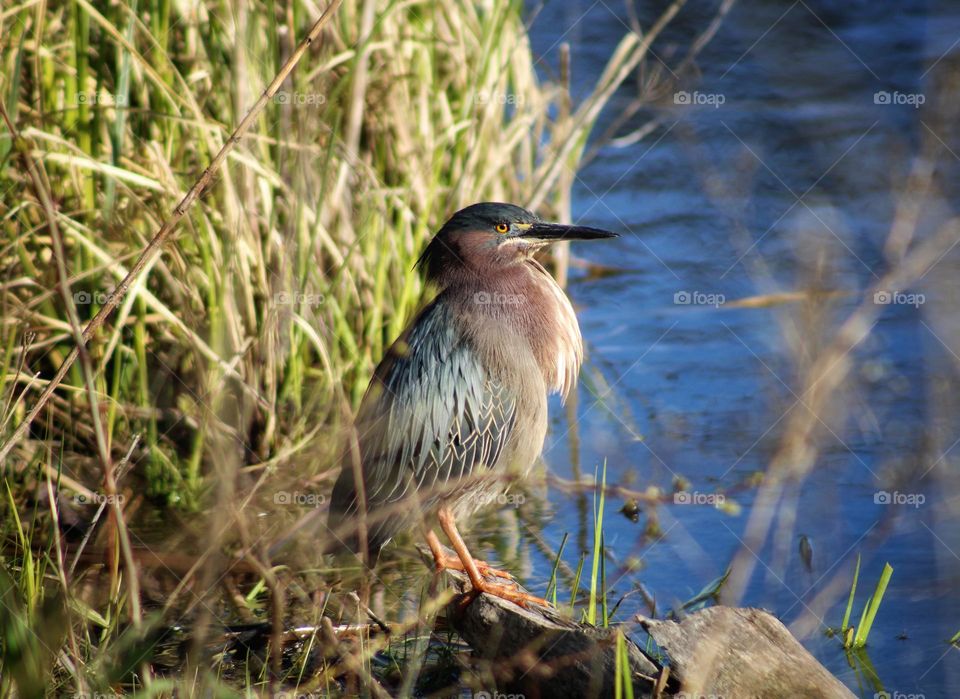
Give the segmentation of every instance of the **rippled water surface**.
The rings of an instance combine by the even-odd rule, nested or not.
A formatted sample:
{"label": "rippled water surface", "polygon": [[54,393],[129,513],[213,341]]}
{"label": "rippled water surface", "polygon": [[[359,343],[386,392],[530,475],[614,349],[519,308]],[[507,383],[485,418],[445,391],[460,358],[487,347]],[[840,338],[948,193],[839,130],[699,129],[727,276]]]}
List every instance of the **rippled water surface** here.
{"label": "rippled water surface", "polygon": [[[606,458],[608,482],[641,491],[652,485],[669,492],[679,477],[701,498],[720,491],[741,510],[669,503],[652,511],[642,507],[637,523],[617,512],[623,500],[607,502],[605,542],[618,565],[635,558],[635,572],[607,568],[616,599],[642,585],[657,601],[660,613],[693,596],[724,572],[739,551],[752,570],[741,594],[726,602],[766,607],[782,619],[824,664],[864,697],[878,691],[823,630],[840,624],[857,553],[863,556],[855,618],[887,561],[895,570],[869,641],[868,655],[886,691],[947,697],[960,692],[960,653],[946,641],[960,630],[960,533],[957,516],[957,394],[960,336],[955,308],[957,256],[951,252],[882,310],[868,337],[854,351],[850,379],[833,398],[819,433],[815,466],[807,477],[786,486],[763,545],[745,552],[744,533],[758,494],[753,475],[764,471],[781,444],[792,415],[811,400],[803,387],[804,361],[829,343],[841,323],[890,267],[883,249],[906,177],[923,145],[933,143],[941,193],[923,204],[917,236],[923,239],[952,214],[958,162],[952,123],[937,105],[956,101],[960,5],[946,3],[738,2],[689,72],[619,130],[622,135],[657,118],[661,123],[640,142],[622,148],[604,147],[576,180],[573,219],[623,232],[619,241],[574,247],[574,255],[621,271],[608,277],[574,271],[570,287],[591,356],[576,400],[565,408],[555,401],[545,457],[551,473],[563,479],[590,478]],[[542,591],[564,534],[570,534],[563,558],[573,569],[592,540],[592,497],[551,486],[543,503],[498,514],[499,554],[523,565],[532,588]],[[532,39],[545,75],[556,69],[560,41],[570,43],[574,94],[586,95],[630,21],[619,2],[547,3],[532,23]],[[716,3],[692,3],[653,49],[666,65],[674,67],[717,9]],[[813,303],[783,303],[757,308],[735,308],[737,299],[807,289],[834,292]],[[634,85],[617,96],[597,130],[602,132],[637,94]],[[626,598],[617,616],[647,610],[641,594]],[[883,491],[916,504],[894,507],[883,504]],[[803,536],[813,547],[809,567],[799,552]],[[645,26],[663,8],[643,9]]]}

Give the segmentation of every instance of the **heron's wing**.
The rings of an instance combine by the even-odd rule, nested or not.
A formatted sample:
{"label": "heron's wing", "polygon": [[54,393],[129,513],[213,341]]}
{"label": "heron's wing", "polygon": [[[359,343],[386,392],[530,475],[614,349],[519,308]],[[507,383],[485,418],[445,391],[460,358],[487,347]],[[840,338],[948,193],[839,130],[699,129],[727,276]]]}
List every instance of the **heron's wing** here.
{"label": "heron's wing", "polygon": [[[515,424],[516,396],[486,371],[475,349],[448,308],[436,302],[425,309],[401,338],[393,345],[377,369],[363,401],[358,418],[358,433],[368,512],[373,515],[373,506],[399,501],[415,492],[425,504],[454,489],[457,482],[496,464]],[[345,466],[336,485],[331,510],[355,510],[356,489],[351,467]]]}

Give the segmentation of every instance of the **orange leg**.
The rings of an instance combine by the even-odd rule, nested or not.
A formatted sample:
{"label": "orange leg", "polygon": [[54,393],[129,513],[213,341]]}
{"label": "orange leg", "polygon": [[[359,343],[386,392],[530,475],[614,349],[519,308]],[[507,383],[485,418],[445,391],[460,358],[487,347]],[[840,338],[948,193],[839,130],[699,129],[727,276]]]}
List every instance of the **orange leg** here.
{"label": "orange leg", "polygon": [[[437,573],[447,569],[457,570],[466,572],[466,567],[458,556],[445,553],[437,536],[432,530],[427,530],[426,536],[427,542],[434,557]],[[481,575],[502,578],[512,581],[513,577],[509,572],[495,568],[485,562],[478,559],[472,559]]]}
{"label": "orange leg", "polygon": [[524,607],[531,603],[549,607],[549,603],[541,598],[519,591],[515,587],[499,583],[492,583],[485,580],[481,574],[475,561],[469,552],[457,529],[454,516],[450,510],[445,507],[441,507],[438,512],[438,517],[442,529],[450,540],[465,571],[470,579],[473,588],[469,594],[475,596],[481,593],[485,593],[502,598]]}

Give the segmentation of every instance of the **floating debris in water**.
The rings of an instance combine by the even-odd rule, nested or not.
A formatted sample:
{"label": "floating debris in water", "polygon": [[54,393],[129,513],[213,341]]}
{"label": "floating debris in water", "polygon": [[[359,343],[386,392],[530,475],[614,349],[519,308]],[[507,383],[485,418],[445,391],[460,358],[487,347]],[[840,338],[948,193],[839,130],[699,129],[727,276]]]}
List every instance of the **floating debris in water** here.
{"label": "floating debris in water", "polygon": [[626,518],[635,523],[639,521],[640,509],[639,504],[636,500],[631,498],[624,502],[623,507],[618,511],[626,517]]}

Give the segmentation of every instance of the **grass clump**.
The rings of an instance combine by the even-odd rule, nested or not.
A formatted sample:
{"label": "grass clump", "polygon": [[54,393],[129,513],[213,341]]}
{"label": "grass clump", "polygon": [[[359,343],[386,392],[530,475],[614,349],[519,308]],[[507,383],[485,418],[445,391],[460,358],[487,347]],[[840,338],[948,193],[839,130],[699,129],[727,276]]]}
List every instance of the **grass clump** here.
{"label": "grass clump", "polygon": [[860,621],[856,627],[850,625],[850,619],[859,577],[861,558],[859,554],[858,555],[850,591],[841,626],[843,644],[846,649],[860,649],[866,646],[868,638],[893,571],[889,563],[885,563],[876,587],[862,610]]}
{"label": "grass clump", "polygon": [[[310,446],[318,425],[333,425],[358,402],[372,366],[414,313],[424,291],[412,268],[426,240],[448,214],[467,203],[484,199],[526,202],[546,185],[548,202],[559,198],[559,176],[546,172],[549,151],[570,139],[570,122],[551,117],[565,91],[538,80],[518,4],[502,1],[479,7],[472,3],[346,3],[190,212],[177,239],[123,301],[110,324],[90,344],[90,360],[108,454],[119,459],[136,433],[144,436],[136,471],[152,495],[172,503],[198,506],[211,460],[226,441],[243,465],[273,464]],[[51,240],[44,216],[8,137],[2,138],[4,207],[2,360],[3,440],[71,346],[67,309],[55,290],[67,284],[81,324],[91,319],[146,242],[280,67],[285,54],[313,19],[309,7],[295,3],[286,16],[273,3],[256,3],[230,15],[211,4],[187,9],[156,2],[142,6],[118,2],[100,11],[82,3],[41,16],[26,7],[4,15],[10,38],[2,52],[4,104],[54,188],[68,279],[59,279],[50,257]],[[16,464],[40,458],[44,440],[60,442],[72,478],[96,471],[95,426],[79,365],[75,366],[52,401],[48,419],[17,449]]]}
{"label": "grass clump", "polygon": [[[271,562],[267,542],[279,534],[260,519],[290,482],[312,494],[326,489],[342,427],[348,424],[374,365],[416,310],[425,292],[412,268],[428,237],[456,209],[478,200],[514,201],[560,219],[568,217],[570,182],[599,111],[641,60],[675,9],[647,32],[626,34],[593,92],[574,110],[565,83],[539,79],[518,2],[345,2],[186,214],[172,243],[148,265],[80,354],[24,439],[9,443],[0,538],[0,593],[7,600],[0,677],[26,697],[37,687],[75,694],[117,686],[172,691],[171,680],[154,677],[146,660],[164,618],[164,635],[178,628],[177,609],[194,621],[185,661],[190,693],[224,673],[222,661],[203,655],[211,640],[204,629],[229,563],[253,579],[223,593],[251,623],[270,618],[281,628],[288,587],[304,600],[311,597]],[[0,132],[0,309],[0,446],[7,440],[76,344],[77,337],[220,149],[318,16],[313,3],[183,4],[123,0],[97,8],[87,3],[11,7],[0,16],[0,98],[10,122]],[[274,684],[282,661],[276,646],[243,681],[249,687]],[[173,589],[138,584],[148,561],[177,573]],[[145,522],[161,521],[170,551],[153,551]],[[372,652],[364,646],[350,672],[369,680]],[[14,643],[25,631],[50,648]],[[205,515],[179,519],[182,509]],[[591,590],[597,589],[596,552]]]}

